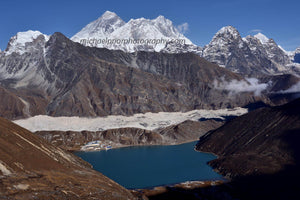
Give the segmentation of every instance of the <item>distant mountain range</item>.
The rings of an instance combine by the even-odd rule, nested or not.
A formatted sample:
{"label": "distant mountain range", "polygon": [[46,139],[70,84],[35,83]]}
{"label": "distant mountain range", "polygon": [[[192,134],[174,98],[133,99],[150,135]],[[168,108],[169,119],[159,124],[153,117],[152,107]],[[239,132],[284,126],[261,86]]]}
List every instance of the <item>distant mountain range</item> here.
{"label": "distant mountain range", "polygon": [[203,57],[209,61],[236,72],[253,76],[258,76],[262,74],[292,73],[296,70],[299,73],[299,65],[293,64],[297,60],[295,52],[287,52],[282,48],[276,44],[274,40],[268,38],[260,32],[254,36],[249,36],[242,38],[237,30],[231,26],[224,27],[217,32],[210,43],[202,48],[192,43],[191,41],[178,31],[171,21],[161,16],[151,20],[143,18],[133,19],[126,23],[119,17],[115,13],[107,11],[98,19],[89,24],[71,38],[74,42],[79,42],[83,39],[103,39],[107,38],[112,39],[126,39],[130,38],[137,39],[159,39],[164,38],[167,42],[176,39],[183,39],[186,44],[180,44],[173,42],[168,42],[165,44],[155,44],[151,45],[139,44],[95,44],[93,43],[85,45],[90,46],[104,47],[115,50],[122,50],[127,52],[144,51],[150,51],[176,53],[192,52]]}
{"label": "distant mountain range", "polygon": [[[176,28],[171,21],[160,15],[155,19],[151,20],[143,18],[133,19],[126,23],[118,16],[114,12],[106,11],[103,15],[96,20],[90,23],[72,37],[71,40],[89,46],[103,48],[107,48],[113,50],[121,50],[127,52],[148,51],[152,52],[181,53],[192,52],[202,57],[211,62],[218,64],[219,66],[227,68],[234,72],[257,77],[262,75],[296,73],[300,73],[299,48],[293,52],[287,52],[272,39],[270,39],[261,33],[259,33],[254,36],[249,36],[242,38],[237,30],[231,26],[221,28],[215,35],[210,43],[204,47],[200,47],[194,44],[187,38]],[[12,37],[4,54],[7,55],[13,52],[21,54],[31,49],[24,44],[44,34],[37,31],[30,31],[26,32],[19,32],[16,36]],[[162,42],[146,43],[147,40],[157,40]],[[50,36],[44,35],[46,42]],[[185,41],[180,43],[175,41]],[[131,39],[136,42],[129,41]]]}
{"label": "distant mountain range", "polygon": [[[0,105],[1,115],[10,118],[26,117],[41,114],[56,116],[104,116],[114,114],[127,115],[144,112],[175,111],[185,111],[202,108],[207,109],[227,108],[246,105],[258,101],[262,101],[267,104],[275,104],[270,95],[276,96],[276,103],[286,103],[291,98],[278,97],[277,93],[287,91],[292,87],[296,88],[293,93],[297,92],[298,75],[298,66],[299,49],[292,54],[286,52],[272,40],[261,34],[242,38],[237,30],[231,26],[224,27],[215,35],[210,43],[202,48],[197,46],[178,31],[171,21],[161,16],[153,20],[143,19],[133,19],[126,23],[114,13],[107,11],[97,20],[89,24],[76,34],[70,40],[60,33],[55,33],[49,36],[36,31],[20,32],[15,36],[11,38],[5,51],[0,52],[0,92],[4,97]],[[128,44],[122,43],[100,44],[93,48],[79,44],[81,39],[92,39],[126,39],[130,38],[138,40],[147,39],[163,39],[170,42],[164,44]],[[176,43],[175,40],[184,40],[185,44]],[[248,79],[253,76],[258,79]]]}

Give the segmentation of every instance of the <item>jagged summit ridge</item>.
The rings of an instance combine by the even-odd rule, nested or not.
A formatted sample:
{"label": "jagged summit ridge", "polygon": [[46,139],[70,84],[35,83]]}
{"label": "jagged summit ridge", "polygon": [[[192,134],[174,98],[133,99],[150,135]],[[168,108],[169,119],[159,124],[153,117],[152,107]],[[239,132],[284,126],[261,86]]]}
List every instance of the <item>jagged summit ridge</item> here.
{"label": "jagged summit ridge", "polygon": [[[238,56],[242,56],[242,53],[238,53],[242,51],[242,49],[246,47],[237,29],[232,26],[228,26],[221,28],[214,36],[210,43],[204,47],[202,56],[206,59],[212,62],[216,63],[222,67],[227,67],[232,65],[228,62],[230,62],[230,58],[233,54],[232,55],[232,51],[236,51],[236,54],[241,54]],[[238,70],[236,69],[230,69],[233,70]]]}
{"label": "jagged summit ridge", "polygon": [[[166,41],[172,41],[176,39],[182,40],[182,43],[189,45],[194,45],[191,41],[182,34],[179,31],[173,24],[170,20],[161,15],[156,18],[151,20],[143,18],[132,19],[126,23],[119,17],[114,13],[107,10],[100,18],[93,22],[89,24],[71,38],[74,42],[79,42],[83,39],[94,39],[98,40],[107,38],[111,41],[116,40],[126,40],[131,39],[136,41],[134,42],[122,43],[114,43],[116,42],[108,43],[97,43],[87,44],[87,46],[106,47],[104,48],[122,50],[126,52],[145,51],[155,51],[160,52],[166,45]],[[158,42],[152,42],[154,40],[161,40]],[[149,42],[144,40],[152,40]]]}
{"label": "jagged summit ridge", "polygon": [[227,26],[223,27],[216,33],[215,37],[218,37],[218,35],[224,35],[226,38],[226,36],[230,36],[236,39],[237,39],[241,36],[240,35],[236,28],[232,26]]}
{"label": "jagged summit ridge", "polygon": [[272,74],[295,73],[287,66],[292,63],[287,52],[278,45],[276,43],[273,39],[270,39],[263,34],[259,33],[253,36],[249,35],[243,38],[241,36],[237,29],[232,26],[227,26],[220,29],[215,35],[209,44],[204,47],[203,50],[202,56],[206,59],[211,62],[217,63],[219,66],[227,68],[235,72],[252,76],[258,76]]}

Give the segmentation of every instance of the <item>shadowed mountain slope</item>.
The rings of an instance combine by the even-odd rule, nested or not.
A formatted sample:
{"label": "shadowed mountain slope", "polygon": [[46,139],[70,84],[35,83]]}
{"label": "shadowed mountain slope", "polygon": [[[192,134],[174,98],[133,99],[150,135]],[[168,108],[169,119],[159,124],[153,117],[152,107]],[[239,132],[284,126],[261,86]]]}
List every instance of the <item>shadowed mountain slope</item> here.
{"label": "shadowed mountain slope", "polygon": [[5,199],[93,199],[134,199],[132,195],[125,189],[116,183],[99,173],[93,170],[90,165],[79,158],[56,147],[28,131],[3,118],[0,118],[0,183],[0,198]]}

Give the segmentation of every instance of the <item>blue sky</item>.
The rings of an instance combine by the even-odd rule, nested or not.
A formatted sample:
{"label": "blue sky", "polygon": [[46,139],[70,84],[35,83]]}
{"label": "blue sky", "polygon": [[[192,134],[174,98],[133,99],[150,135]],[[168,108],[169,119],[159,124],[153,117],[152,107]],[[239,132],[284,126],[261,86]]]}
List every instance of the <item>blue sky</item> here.
{"label": "blue sky", "polygon": [[246,1],[242,0],[187,0],[183,1],[167,0],[150,0],[146,1],[136,0],[124,1],[126,0],[86,0],[82,1],[76,0],[71,1],[55,0],[49,0],[45,1],[41,0],[2,0],[0,6],[0,49],[5,49],[10,38],[20,31],[37,30],[49,35],[55,32],[61,32],[69,38],[82,29],[85,25],[101,16],[107,9],[116,13],[125,21],[129,21],[132,18],[138,18],[143,17],[151,19],[155,18],[159,15],[163,15],[172,21],[176,25],[187,23],[189,28],[185,34],[194,43],[198,45],[203,46],[208,43],[216,32],[222,27],[227,25],[231,25],[237,28],[243,37],[250,34],[255,34],[255,30],[259,30],[269,38],[273,38],[276,42],[287,50],[293,50],[300,45],[300,0],[287,0],[283,1],[275,0],[250,0]]}

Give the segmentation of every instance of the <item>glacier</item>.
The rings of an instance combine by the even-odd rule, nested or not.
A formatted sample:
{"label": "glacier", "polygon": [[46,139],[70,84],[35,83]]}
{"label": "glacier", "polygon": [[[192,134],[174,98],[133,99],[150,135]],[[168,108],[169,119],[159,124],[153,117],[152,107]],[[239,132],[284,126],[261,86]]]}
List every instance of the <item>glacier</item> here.
{"label": "glacier", "polygon": [[207,110],[194,110],[187,112],[164,112],[154,113],[136,114],[132,116],[111,115],[106,117],[87,118],[79,117],[53,117],[45,115],[41,115],[23,119],[16,120],[13,122],[33,132],[40,131],[54,131],[52,130],[61,131],[101,131],[111,129],[130,127],[133,128],[139,128],[149,130],[154,130],[158,128],[161,128],[180,123],[184,121],[189,120],[197,121],[201,118],[216,118],[224,120],[224,117],[229,116],[239,116],[247,113],[248,109],[239,107],[231,109]]}

